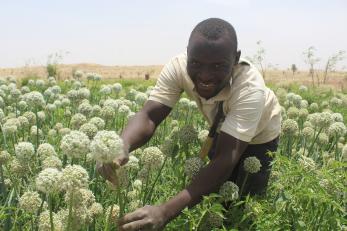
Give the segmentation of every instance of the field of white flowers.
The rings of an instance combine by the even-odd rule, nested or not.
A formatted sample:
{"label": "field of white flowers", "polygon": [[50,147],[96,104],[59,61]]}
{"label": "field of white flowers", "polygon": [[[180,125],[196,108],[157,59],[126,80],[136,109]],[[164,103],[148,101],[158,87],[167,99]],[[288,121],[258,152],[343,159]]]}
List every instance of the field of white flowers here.
{"label": "field of white flowers", "polygon": [[[120,182],[119,187],[114,187],[97,174],[95,162],[107,162],[121,151],[122,143],[118,136],[131,117],[140,109],[147,99],[153,82],[124,81],[117,83],[104,82],[98,74],[86,74],[84,79],[81,72],[77,72],[73,79],[58,83],[52,76],[46,80],[34,79],[17,82],[14,78],[0,79],[0,123],[1,127],[0,146],[0,230],[117,230],[116,222],[118,217],[144,205],[161,203],[181,190],[207,162],[198,158],[199,150],[207,135],[208,126],[200,114],[195,103],[183,97],[167,119],[160,125],[151,141],[144,147],[132,153],[129,162],[118,170]],[[273,87],[282,106],[282,131],[278,152],[268,154],[275,156],[267,196],[239,198],[239,188],[231,182],[227,182],[218,193],[205,197],[202,202],[190,210],[186,209],[180,216],[167,225],[166,230],[346,230],[347,168],[346,122],[347,116],[347,94],[302,86],[293,86],[284,88]],[[254,159],[248,160],[254,166],[244,165],[250,175],[260,167]]]}

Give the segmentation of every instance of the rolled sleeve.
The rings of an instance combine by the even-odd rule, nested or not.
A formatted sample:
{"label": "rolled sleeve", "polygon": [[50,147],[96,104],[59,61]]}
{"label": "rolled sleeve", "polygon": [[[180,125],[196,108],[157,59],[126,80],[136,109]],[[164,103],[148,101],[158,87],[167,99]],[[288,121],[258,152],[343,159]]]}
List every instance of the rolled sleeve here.
{"label": "rolled sleeve", "polygon": [[166,64],[161,72],[156,84],[150,94],[149,99],[163,104],[169,107],[173,108],[176,103],[180,97],[181,94],[183,90],[180,86],[179,82],[179,78],[180,72],[177,68],[175,64],[175,59],[173,59],[167,64]]}
{"label": "rolled sleeve", "polygon": [[228,112],[222,125],[220,130],[238,139],[246,142],[250,142],[256,134],[257,128],[263,112],[265,103],[265,92],[261,89],[246,89],[235,95],[238,95],[237,99],[231,100],[229,102],[228,108],[229,108]]}

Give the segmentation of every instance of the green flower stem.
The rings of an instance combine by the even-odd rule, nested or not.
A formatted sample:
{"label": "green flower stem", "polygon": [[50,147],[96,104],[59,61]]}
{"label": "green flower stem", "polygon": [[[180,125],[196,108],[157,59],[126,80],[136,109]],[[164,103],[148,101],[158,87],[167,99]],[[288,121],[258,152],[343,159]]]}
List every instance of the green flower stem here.
{"label": "green flower stem", "polygon": [[73,213],[72,215],[73,211],[72,210],[73,204],[74,194],[72,189],[69,202],[69,213],[68,218],[67,231],[70,231],[72,221]]}
{"label": "green flower stem", "polygon": [[167,156],[166,156],[162,165],[152,185],[149,191],[148,198],[145,197],[145,201],[149,201],[147,202],[151,203],[151,199],[155,185],[156,184],[158,180],[161,175],[161,173],[165,165],[168,158]]}
{"label": "green flower stem", "polygon": [[53,202],[53,198],[52,194],[49,194],[48,197],[49,211],[50,221],[51,231],[54,231],[53,215],[53,207],[52,209],[53,205],[52,206]]}
{"label": "green flower stem", "polygon": [[249,174],[247,171],[241,187],[239,197],[241,198],[245,185],[248,179]]}

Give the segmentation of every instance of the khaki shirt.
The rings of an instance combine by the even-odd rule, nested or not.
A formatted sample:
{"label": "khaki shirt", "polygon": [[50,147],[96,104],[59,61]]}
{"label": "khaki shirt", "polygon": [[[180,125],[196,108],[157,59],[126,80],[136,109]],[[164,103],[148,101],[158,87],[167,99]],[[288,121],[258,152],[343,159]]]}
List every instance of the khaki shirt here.
{"label": "khaki shirt", "polygon": [[279,136],[281,128],[281,108],[273,91],[266,87],[262,76],[257,69],[249,61],[242,59],[235,67],[230,80],[230,84],[225,87],[215,96],[207,100],[199,96],[195,89],[194,85],[188,74],[186,69],[187,63],[187,55],[186,52],[173,58],[169,63],[165,65],[157,81],[156,85],[150,94],[149,99],[163,104],[172,108],[179,99],[182,92],[185,91],[189,97],[197,103],[199,109],[211,126],[218,109],[218,103],[223,100],[223,110],[226,117],[224,121],[221,125],[220,130],[240,140],[254,144],[259,144],[268,142]]}

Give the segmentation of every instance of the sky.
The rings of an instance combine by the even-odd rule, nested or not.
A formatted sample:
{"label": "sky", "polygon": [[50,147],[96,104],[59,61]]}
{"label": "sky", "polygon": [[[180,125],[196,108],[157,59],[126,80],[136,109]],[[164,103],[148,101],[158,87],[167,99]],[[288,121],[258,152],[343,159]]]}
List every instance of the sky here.
{"label": "sky", "polygon": [[[59,53],[62,57],[56,61],[67,64],[78,63],[95,63],[105,65],[154,65],[167,63],[173,56],[185,51],[190,33],[196,24],[207,18],[216,17],[226,20],[235,27],[242,56],[253,56],[257,50],[257,41],[261,41],[265,51],[265,63],[282,69],[287,68],[292,64],[296,64],[299,69],[307,69],[302,53],[311,46],[316,47],[315,55],[322,60],[316,66],[322,69],[327,58],[341,50],[347,51],[347,0],[293,0],[289,1],[263,0],[173,0],[169,1],[163,0],[59,0],[0,0],[0,67],[15,67],[27,65],[46,65],[49,55]],[[347,69],[347,58],[337,66]]]}

